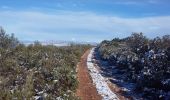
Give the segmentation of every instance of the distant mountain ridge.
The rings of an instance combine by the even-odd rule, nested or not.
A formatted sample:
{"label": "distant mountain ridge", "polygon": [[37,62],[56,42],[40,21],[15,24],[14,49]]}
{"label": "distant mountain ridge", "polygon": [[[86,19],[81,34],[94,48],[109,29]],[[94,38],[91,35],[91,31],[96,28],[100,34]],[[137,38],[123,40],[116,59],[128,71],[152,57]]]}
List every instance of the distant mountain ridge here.
{"label": "distant mountain ridge", "polygon": [[[46,41],[37,41],[39,42],[43,45],[49,45],[62,46],[68,46],[72,44],[88,44],[96,46],[98,43],[94,42],[87,42],[73,41],[61,41],[53,40],[50,40]],[[22,41],[22,43],[26,45],[32,44],[36,41]]]}

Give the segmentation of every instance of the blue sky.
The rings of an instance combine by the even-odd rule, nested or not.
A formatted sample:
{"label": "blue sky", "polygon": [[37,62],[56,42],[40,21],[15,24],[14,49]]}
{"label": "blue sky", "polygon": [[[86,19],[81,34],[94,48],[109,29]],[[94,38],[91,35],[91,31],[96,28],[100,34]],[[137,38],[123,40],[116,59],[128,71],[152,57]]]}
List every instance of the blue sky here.
{"label": "blue sky", "polygon": [[0,0],[0,26],[4,27],[8,33],[14,33],[19,39],[23,41],[28,40],[34,41],[35,40],[43,41],[50,40],[59,40],[76,41],[95,42],[99,42],[105,39],[111,39],[115,37],[119,37],[122,38],[128,36],[133,32],[144,32],[146,36],[152,38],[157,36],[161,36],[166,34],[170,34],[170,14],[169,7],[170,1],[168,0]]}

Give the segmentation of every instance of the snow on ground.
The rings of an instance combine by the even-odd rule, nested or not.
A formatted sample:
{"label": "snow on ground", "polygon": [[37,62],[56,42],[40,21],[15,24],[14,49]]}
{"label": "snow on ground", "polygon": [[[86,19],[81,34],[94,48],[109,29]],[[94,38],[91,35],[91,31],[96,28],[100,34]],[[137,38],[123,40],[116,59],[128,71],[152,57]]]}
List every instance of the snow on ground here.
{"label": "snow on ground", "polygon": [[90,74],[92,78],[93,82],[96,86],[97,92],[101,95],[103,99],[101,100],[119,100],[115,93],[112,92],[108,86],[108,85],[105,79],[99,72],[95,67],[92,60],[92,56],[94,51],[94,48],[93,48],[88,56],[87,61],[87,66]]}

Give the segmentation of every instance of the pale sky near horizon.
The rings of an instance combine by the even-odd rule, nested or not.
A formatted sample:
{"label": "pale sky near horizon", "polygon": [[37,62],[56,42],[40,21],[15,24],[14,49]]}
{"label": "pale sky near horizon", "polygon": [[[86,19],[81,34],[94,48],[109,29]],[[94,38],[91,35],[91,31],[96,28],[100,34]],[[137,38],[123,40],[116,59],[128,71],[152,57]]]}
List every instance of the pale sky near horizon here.
{"label": "pale sky near horizon", "polygon": [[99,42],[105,39],[111,39],[117,37],[122,38],[128,36],[133,32],[143,32],[147,37],[152,38],[157,36],[161,36],[166,34],[170,34],[170,1],[168,0],[0,0],[0,25],[5,29],[7,33],[15,33],[16,37],[23,41],[29,40],[30,41],[38,40],[41,41],[55,40],[74,41],[95,42]]}

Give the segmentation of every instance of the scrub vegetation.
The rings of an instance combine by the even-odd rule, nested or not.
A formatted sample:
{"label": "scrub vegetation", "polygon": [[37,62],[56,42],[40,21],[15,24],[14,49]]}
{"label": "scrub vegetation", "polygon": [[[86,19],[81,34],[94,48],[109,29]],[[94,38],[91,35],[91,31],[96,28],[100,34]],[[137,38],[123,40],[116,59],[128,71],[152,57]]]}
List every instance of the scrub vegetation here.
{"label": "scrub vegetation", "polygon": [[98,46],[97,50],[101,59],[108,62],[110,66],[115,66],[119,73],[121,73],[123,81],[135,83],[136,85],[134,89],[135,93],[139,93],[142,97],[149,100],[153,100],[164,99],[168,100],[170,96],[169,92],[170,90],[170,39],[170,35],[166,35],[162,37],[157,37],[153,39],[149,39],[146,37],[141,33],[133,33],[132,35],[126,38],[122,39],[116,38],[110,41],[105,40]]}
{"label": "scrub vegetation", "polygon": [[69,99],[70,100],[74,100],[79,99],[75,96],[75,92],[78,83],[76,75],[76,68],[77,64],[79,61],[81,56],[86,50],[90,48],[90,45],[83,45],[73,44],[69,46],[59,47],[58,47],[51,45],[45,45],[47,46],[42,45],[38,42],[36,42],[27,46],[26,46],[18,41],[18,39],[14,37],[14,34],[9,35],[5,32],[3,28],[0,28],[0,100],[25,100],[23,99],[30,100],[35,100],[33,99],[43,100],[41,99],[50,100],[56,99],[60,100],[64,99],[65,100]]}

